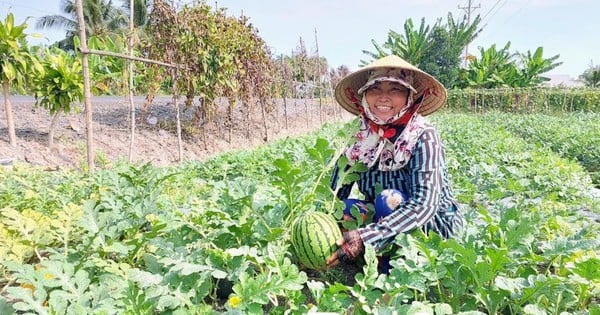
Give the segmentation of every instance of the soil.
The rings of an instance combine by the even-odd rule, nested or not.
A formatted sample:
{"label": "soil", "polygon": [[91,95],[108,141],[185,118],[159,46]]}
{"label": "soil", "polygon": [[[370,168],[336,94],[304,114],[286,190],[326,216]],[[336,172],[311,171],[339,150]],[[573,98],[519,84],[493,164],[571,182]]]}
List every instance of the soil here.
{"label": "soil", "polygon": [[[270,110],[266,110],[264,116],[259,106],[249,109],[236,103],[232,108],[233,124],[227,120],[228,103],[222,99],[218,104],[214,119],[200,127],[200,123],[194,117],[199,104],[186,105],[179,101],[182,131],[181,160],[177,134],[177,112],[171,97],[157,97],[142,116],[145,99],[141,95],[134,98],[136,120],[132,158],[129,159],[131,131],[129,101],[124,97],[101,96],[92,98],[92,126],[95,163],[97,167],[107,166],[118,160],[129,160],[134,163],[151,163],[157,166],[170,166],[190,160],[202,161],[216,154],[234,150],[253,148],[278,139],[302,135],[319,128],[325,123],[349,120],[353,118],[330,100],[280,99],[273,102]],[[26,96],[11,96],[17,140],[16,148],[9,143],[5,106],[0,108],[0,164],[9,165],[19,163],[25,163],[51,169],[85,169],[87,165],[87,132],[83,104],[78,105],[71,115],[59,114],[56,121],[53,145],[49,146],[49,131],[52,118],[47,109],[36,107],[34,98]]]}

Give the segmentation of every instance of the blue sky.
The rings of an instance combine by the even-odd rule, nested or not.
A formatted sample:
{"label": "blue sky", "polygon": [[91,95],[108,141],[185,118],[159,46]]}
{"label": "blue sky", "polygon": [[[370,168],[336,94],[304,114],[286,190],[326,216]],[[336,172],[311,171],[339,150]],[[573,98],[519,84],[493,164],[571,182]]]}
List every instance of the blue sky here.
{"label": "blue sky", "polygon": [[[207,3],[228,9],[229,15],[238,16],[243,12],[257,29],[274,54],[290,54],[298,44],[301,36],[309,50],[314,51],[318,45],[320,55],[327,58],[331,67],[346,65],[352,69],[357,69],[361,59],[368,59],[363,50],[374,51],[371,39],[383,44],[390,30],[402,33],[405,20],[411,17],[417,26],[424,17],[427,24],[433,25],[438,18],[445,20],[450,11],[456,18],[464,14],[466,10],[458,8],[467,6],[468,0],[257,0],[212,0]],[[480,14],[483,18],[483,31],[469,47],[469,52],[479,57],[478,47],[488,47],[494,43],[499,48],[511,41],[511,52],[532,52],[541,45],[546,58],[559,54],[563,65],[553,70],[550,74],[567,74],[575,78],[588,68],[592,62],[596,65],[600,64],[600,17],[600,0],[472,0],[473,14]],[[34,29],[36,17],[59,13],[59,0],[0,0],[0,16],[4,17],[8,11],[15,13],[17,22],[21,22],[30,15],[28,33],[41,33],[44,39],[30,39],[32,43],[54,41],[63,37],[61,32]]]}

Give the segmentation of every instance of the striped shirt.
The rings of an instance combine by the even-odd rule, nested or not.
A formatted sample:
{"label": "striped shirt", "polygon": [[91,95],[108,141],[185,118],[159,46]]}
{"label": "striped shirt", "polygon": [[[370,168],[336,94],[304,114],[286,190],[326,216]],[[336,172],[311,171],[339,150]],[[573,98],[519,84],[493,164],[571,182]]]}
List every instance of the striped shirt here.
{"label": "striped shirt", "polygon": [[[403,203],[393,212],[379,222],[370,224],[358,230],[364,243],[373,245],[377,251],[392,241],[398,233],[410,232],[417,228],[422,228],[425,232],[434,231],[446,238],[450,237],[463,226],[462,218],[451,190],[449,183],[447,169],[445,163],[445,152],[437,130],[431,125],[427,125],[420,137],[415,147],[412,155],[407,165],[401,169],[393,171],[383,171],[379,170],[376,163],[374,167],[359,174],[359,179],[356,183],[360,192],[364,195],[367,202],[373,203],[380,189],[396,189],[408,195],[409,199]],[[339,188],[337,197],[343,200],[349,197],[354,183],[348,183]],[[337,184],[339,169],[333,171],[331,186],[335,190]]]}

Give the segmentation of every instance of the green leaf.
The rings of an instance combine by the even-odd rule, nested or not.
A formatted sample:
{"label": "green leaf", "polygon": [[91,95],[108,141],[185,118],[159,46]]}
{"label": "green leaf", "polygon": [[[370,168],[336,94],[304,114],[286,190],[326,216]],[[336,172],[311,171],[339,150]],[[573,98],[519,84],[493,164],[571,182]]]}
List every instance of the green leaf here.
{"label": "green leaf", "polygon": [[12,305],[15,310],[23,312],[32,311],[36,314],[45,315],[49,314],[46,306],[44,305],[46,300],[46,295],[41,296],[37,294],[32,295],[30,290],[25,288],[19,287],[9,287],[5,290],[10,296],[18,300]]}
{"label": "green leaf", "polygon": [[435,315],[445,315],[454,314],[451,305],[445,303],[441,303],[439,304],[435,304],[434,307]]}
{"label": "green leaf", "polygon": [[15,68],[13,64],[6,60],[5,60],[2,67],[3,68],[2,71],[7,81],[12,81],[16,79],[17,73]]}
{"label": "green leaf", "polygon": [[584,261],[575,263],[575,267],[572,271],[576,274],[588,280],[592,281],[600,279],[600,259],[596,258],[590,258]]}
{"label": "green leaf", "polygon": [[322,165],[326,165],[328,161],[332,156],[334,154],[335,150],[329,147],[329,143],[326,139],[322,138],[317,138],[314,146],[306,149],[307,153],[314,159],[318,161]]}
{"label": "green leaf", "polygon": [[534,315],[545,315],[548,313],[541,307],[536,305],[528,304],[523,308],[523,314]]}
{"label": "green leaf", "polygon": [[434,315],[434,308],[430,305],[417,301],[413,301],[408,307],[403,307],[403,309],[402,313],[409,315]]}
{"label": "green leaf", "polygon": [[13,315],[15,314],[15,310],[12,306],[12,305],[5,301],[4,299],[0,298],[0,314]]}
{"label": "green leaf", "polygon": [[144,289],[153,286],[159,285],[163,280],[163,276],[135,268],[132,268],[128,273],[129,279],[137,284],[140,288]]}

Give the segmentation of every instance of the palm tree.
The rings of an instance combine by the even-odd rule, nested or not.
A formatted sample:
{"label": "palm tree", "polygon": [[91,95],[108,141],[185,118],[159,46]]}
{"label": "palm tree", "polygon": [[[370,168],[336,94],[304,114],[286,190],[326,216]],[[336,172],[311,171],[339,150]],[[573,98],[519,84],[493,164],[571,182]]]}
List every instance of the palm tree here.
{"label": "palm tree", "polygon": [[[88,36],[99,35],[110,35],[115,33],[119,33],[126,29],[127,23],[127,17],[121,9],[113,6],[112,0],[85,0],[83,4],[84,19],[86,23],[86,33]],[[71,0],[62,0],[61,5],[61,11],[66,15],[52,15],[41,17],[36,24],[36,28],[41,29],[62,29],[66,30],[66,37],[57,43],[60,48],[67,50],[74,50],[73,39],[78,33],[79,26],[77,20],[75,1]]]}
{"label": "palm tree", "polygon": [[[147,26],[149,20],[149,16],[151,9],[151,0],[133,0],[134,4],[134,26],[137,28],[142,28]],[[126,15],[130,15],[130,9],[129,0],[125,0],[123,4],[122,8]]]}
{"label": "palm tree", "polygon": [[589,68],[585,70],[583,74],[579,76],[579,79],[584,83],[586,87],[596,88],[600,87],[600,66],[594,66],[592,63]]}

